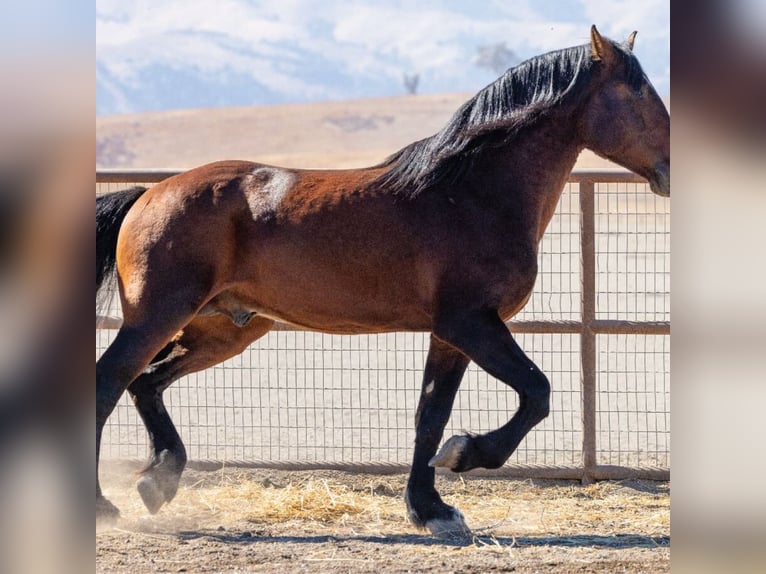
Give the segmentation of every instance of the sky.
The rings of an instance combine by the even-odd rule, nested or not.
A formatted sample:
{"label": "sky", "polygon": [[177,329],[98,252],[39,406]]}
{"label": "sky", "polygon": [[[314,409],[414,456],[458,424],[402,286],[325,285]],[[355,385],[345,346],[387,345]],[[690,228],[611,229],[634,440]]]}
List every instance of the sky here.
{"label": "sky", "polygon": [[635,51],[660,95],[669,95],[670,6],[667,0],[418,0],[216,0],[97,0],[96,38],[97,54],[97,114],[104,114],[225,105],[248,105],[335,100],[404,94],[403,74],[419,74],[418,93],[475,92],[497,77],[490,69],[476,65],[479,48],[502,43],[521,60],[547,51],[587,42],[590,25],[595,22],[602,34],[622,41],[634,30],[639,30]]}

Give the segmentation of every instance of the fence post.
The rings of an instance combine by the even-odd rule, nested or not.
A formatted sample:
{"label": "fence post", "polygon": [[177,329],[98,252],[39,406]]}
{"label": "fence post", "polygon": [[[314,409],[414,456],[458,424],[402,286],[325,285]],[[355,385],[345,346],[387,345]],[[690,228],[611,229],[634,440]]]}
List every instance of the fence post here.
{"label": "fence post", "polygon": [[586,484],[593,481],[593,470],[597,464],[596,453],[596,335],[593,329],[593,323],[596,318],[595,229],[595,214],[594,183],[592,179],[584,179],[579,184],[581,256],[581,324],[580,341],[583,438],[582,454],[583,470],[582,482]]}

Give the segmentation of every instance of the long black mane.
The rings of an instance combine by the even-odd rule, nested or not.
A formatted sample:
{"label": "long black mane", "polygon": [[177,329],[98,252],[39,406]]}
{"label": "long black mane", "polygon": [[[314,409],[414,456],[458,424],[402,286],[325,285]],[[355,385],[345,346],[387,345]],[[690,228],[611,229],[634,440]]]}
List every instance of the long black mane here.
{"label": "long black mane", "polygon": [[[462,105],[443,129],[434,135],[406,146],[375,167],[391,167],[372,182],[372,186],[394,193],[412,197],[442,182],[457,183],[461,175],[468,171],[474,160],[486,147],[508,142],[518,132],[552,107],[574,101],[588,89],[595,65],[591,55],[590,43],[551,52],[530,59],[509,70]],[[625,48],[616,44],[623,56],[629,70],[638,67],[637,72],[644,76],[634,56]]]}

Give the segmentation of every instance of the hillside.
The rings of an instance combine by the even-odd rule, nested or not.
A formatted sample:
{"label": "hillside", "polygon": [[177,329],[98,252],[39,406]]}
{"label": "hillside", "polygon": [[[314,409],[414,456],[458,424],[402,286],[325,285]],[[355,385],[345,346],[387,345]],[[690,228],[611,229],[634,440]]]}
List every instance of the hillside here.
{"label": "hillside", "polygon": [[[404,145],[437,132],[470,94],[417,95],[310,104],[198,109],[151,113],[102,116],[96,117],[97,168],[187,168],[222,159],[244,159],[291,167],[345,168],[367,166],[378,162]],[[577,167],[600,167],[612,164],[586,151],[580,157]]]}

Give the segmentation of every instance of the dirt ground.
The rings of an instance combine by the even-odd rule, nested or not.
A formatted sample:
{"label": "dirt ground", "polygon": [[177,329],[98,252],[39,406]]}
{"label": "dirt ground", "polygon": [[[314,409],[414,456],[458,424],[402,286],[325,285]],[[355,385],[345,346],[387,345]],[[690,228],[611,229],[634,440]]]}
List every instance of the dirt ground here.
{"label": "dirt ground", "polygon": [[441,540],[416,529],[407,521],[402,495],[407,476],[358,474],[329,471],[292,471],[229,469],[214,471],[187,471],[176,499],[154,516],[147,515],[133,486],[133,471],[106,466],[101,479],[107,496],[122,509],[122,517],[114,526],[97,528],[96,544],[97,573],[192,572],[257,573],[263,572],[382,573],[432,572],[444,573],[539,572],[652,574],[670,571],[670,484],[645,481],[604,482],[583,486],[576,482],[497,479],[438,476],[436,484],[446,501],[461,508],[475,536],[465,540]]}

